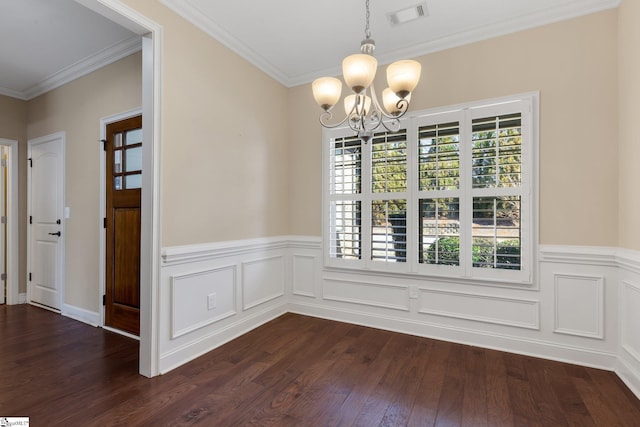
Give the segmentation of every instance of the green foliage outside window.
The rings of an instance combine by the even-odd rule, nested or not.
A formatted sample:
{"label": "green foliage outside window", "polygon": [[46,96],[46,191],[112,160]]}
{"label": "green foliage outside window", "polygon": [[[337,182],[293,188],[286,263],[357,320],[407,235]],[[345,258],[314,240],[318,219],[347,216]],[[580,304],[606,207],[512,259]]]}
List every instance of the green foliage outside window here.
{"label": "green foliage outside window", "polygon": [[[520,241],[516,239],[505,240],[498,243],[494,254],[494,245],[491,239],[475,238],[473,244],[473,253],[472,255],[474,267],[494,267],[494,255],[495,257],[495,266],[502,269],[520,269]],[[430,244],[423,254],[423,262],[430,264],[451,265],[459,266],[459,251],[460,243],[458,237],[453,236],[451,237],[443,237]]]}

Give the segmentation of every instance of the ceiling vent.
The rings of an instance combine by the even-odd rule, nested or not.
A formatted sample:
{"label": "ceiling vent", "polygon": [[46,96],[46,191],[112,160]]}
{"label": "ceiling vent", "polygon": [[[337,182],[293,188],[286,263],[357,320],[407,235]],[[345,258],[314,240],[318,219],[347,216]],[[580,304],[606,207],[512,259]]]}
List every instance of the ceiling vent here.
{"label": "ceiling vent", "polygon": [[428,16],[427,6],[426,2],[425,2],[394,12],[388,13],[387,17],[391,25],[391,26],[395,26],[407,23]]}

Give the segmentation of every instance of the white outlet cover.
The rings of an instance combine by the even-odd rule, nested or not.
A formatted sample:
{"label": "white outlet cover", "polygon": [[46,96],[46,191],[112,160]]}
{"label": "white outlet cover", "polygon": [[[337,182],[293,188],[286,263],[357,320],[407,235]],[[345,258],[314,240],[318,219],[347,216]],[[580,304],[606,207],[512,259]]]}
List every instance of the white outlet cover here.
{"label": "white outlet cover", "polygon": [[216,294],[214,293],[207,295],[207,304],[208,310],[212,310],[216,308]]}

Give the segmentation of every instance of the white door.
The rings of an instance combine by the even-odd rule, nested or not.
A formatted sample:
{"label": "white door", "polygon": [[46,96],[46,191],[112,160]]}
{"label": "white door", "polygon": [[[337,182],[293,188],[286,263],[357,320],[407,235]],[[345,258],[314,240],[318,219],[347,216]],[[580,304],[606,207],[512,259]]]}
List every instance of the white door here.
{"label": "white door", "polygon": [[63,224],[64,202],[64,150],[65,136],[63,132],[29,141],[29,170],[28,197],[29,211],[28,286],[28,299],[30,303],[60,311],[63,291],[64,230]]}
{"label": "white door", "polygon": [[5,294],[6,296],[6,259],[5,255],[6,251],[6,232],[7,214],[6,210],[7,190],[7,153],[7,149],[3,146],[0,145],[0,226],[0,304],[4,304],[6,301]]}

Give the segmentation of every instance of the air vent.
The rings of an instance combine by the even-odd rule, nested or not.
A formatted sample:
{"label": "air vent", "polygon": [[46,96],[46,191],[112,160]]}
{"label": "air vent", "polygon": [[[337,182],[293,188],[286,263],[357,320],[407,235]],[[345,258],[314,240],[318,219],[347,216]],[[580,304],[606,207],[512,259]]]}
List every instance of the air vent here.
{"label": "air vent", "polygon": [[428,16],[428,14],[426,2],[394,12],[388,13],[387,17],[391,25],[395,26],[403,24]]}

